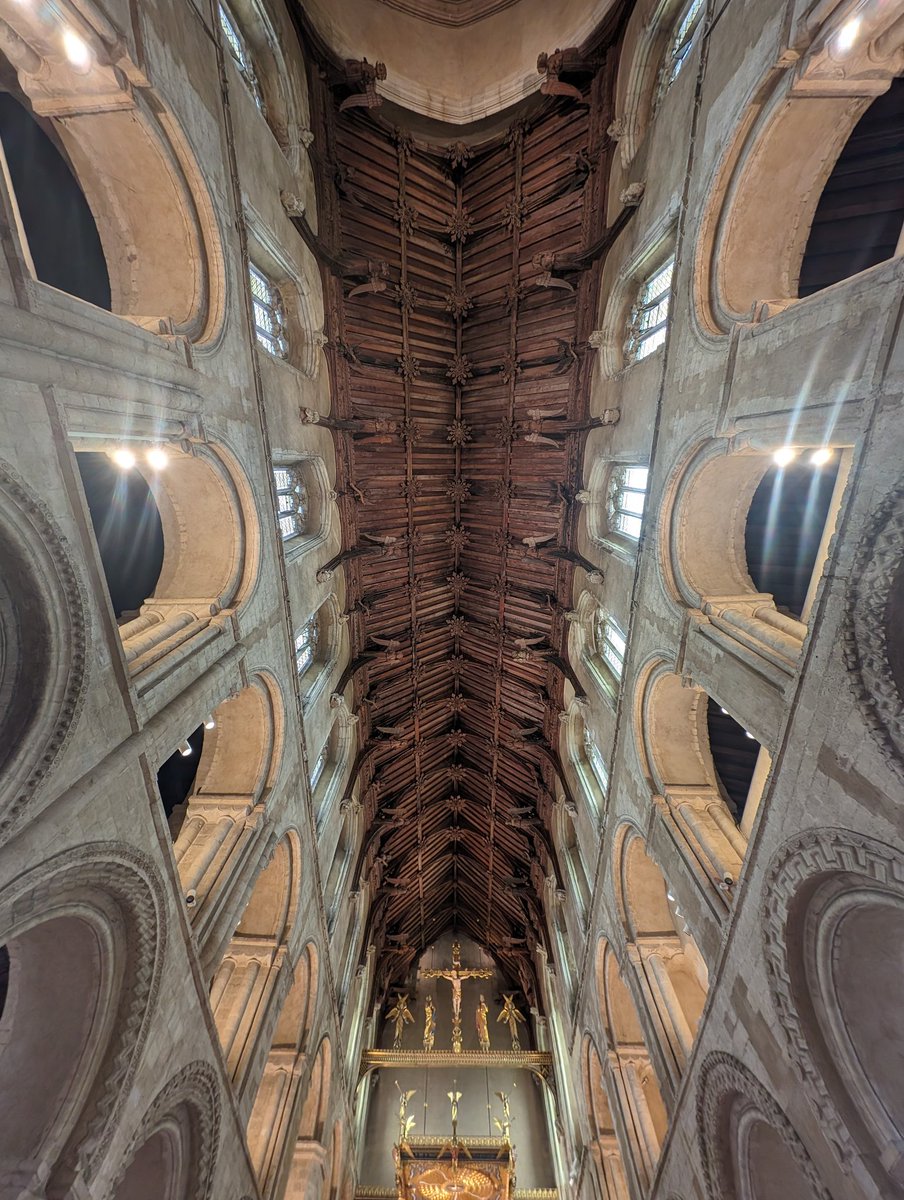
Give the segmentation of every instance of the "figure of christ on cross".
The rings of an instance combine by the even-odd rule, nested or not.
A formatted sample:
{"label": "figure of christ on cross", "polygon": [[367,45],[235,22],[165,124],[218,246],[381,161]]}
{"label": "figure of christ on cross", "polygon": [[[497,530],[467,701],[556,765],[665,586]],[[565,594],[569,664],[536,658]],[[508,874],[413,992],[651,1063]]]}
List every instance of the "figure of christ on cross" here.
{"label": "figure of christ on cross", "polygon": [[423,977],[449,980],[452,988],[452,1047],[454,1053],[461,1053],[462,1045],[461,1011],[462,993],[462,982],[466,979],[473,978],[490,979],[494,972],[488,969],[462,967],[460,955],[461,947],[457,939],[452,942],[452,968],[427,970],[422,972]]}

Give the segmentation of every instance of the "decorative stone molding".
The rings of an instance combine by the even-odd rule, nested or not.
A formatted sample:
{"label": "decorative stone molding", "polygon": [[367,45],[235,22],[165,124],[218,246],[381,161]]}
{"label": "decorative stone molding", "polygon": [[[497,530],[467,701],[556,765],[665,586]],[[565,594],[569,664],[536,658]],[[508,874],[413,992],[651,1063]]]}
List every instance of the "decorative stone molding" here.
{"label": "decorative stone molding", "polygon": [[172,1117],[180,1107],[188,1107],[192,1116],[193,1145],[187,1157],[191,1178],[185,1193],[195,1200],[207,1200],[210,1194],[219,1143],[221,1105],[216,1073],[209,1063],[197,1060],[182,1068],[158,1093],[130,1140],[114,1183],[107,1194],[114,1197],[117,1189],[136,1154],[168,1117]]}
{"label": "decorative stone molding", "polygon": [[[4,842],[21,819],[33,794],[55,766],[75,729],[88,687],[87,650],[89,639],[89,606],[84,584],[71,558],[69,546],[47,507],[7,463],[0,461],[0,496],[3,502],[0,518],[0,547],[4,548],[6,586],[0,593],[0,622],[14,626],[2,632],[2,643],[22,651],[20,643],[38,635],[47,659],[42,679],[34,680],[32,696],[25,696],[16,685],[16,706],[30,706],[34,716],[23,729],[5,731],[15,744],[3,770],[12,793],[5,797],[6,786],[0,789],[0,845]],[[15,603],[3,604],[3,591],[15,587]],[[6,708],[6,684],[0,669],[0,698]],[[18,615],[28,612],[28,628],[22,627]],[[35,591],[35,604],[27,594],[30,584]],[[30,670],[35,671],[35,660],[31,657]]]}
{"label": "decorative stone molding", "polygon": [[57,1169],[65,1174],[77,1168],[90,1180],[113,1137],[117,1104],[130,1088],[146,1040],[151,1016],[155,1010],[167,938],[165,889],[157,869],[149,857],[121,842],[95,842],[80,846],[49,859],[11,883],[0,895],[0,940],[16,936],[16,926],[34,927],[41,912],[47,911],[48,919],[65,915],[69,905],[76,916],[90,904],[92,893],[112,898],[119,910],[124,927],[124,960],[121,966],[122,987],[108,1042],[98,1051],[102,1060],[80,1116],[59,1159]]}
{"label": "decorative stone molding", "polygon": [[904,857],[892,847],[864,835],[837,828],[821,828],[808,831],[782,846],[773,859],[765,880],[761,909],[764,953],[770,990],[789,1052],[790,1060],[844,1168],[850,1172],[859,1154],[848,1123],[838,1110],[805,1032],[798,1000],[795,996],[789,952],[789,923],[792,907],[806,886],[831,876],[858,877],[865,884],[873,883],[900,894],[904,901]]}
{"label": "decorative stone molding", "polygon": [[698,1144],[709,1200],[739,1200],[733,1165],[735,1146],[728,1141],[733,1124],[732,1111],[739,1099],[748,1110],[752,1110],[781,1140],[810,1186],[814,1200],[831,1200],[802,1142],[783,1112],[767,1090],[739,1060],[724,1052],[713,1052],[707,1056],[701,1068],[696,1107]]}
{"label": "decorative stone molding", "polygon": [[896,632],[895,617],[888,611],[894,591],[904,577],[904,483],[885,498],[860,541],[859,550],[851,570],[851,584],[845,603],[845,614],[842,629],[845,663],[851,673],[856,698],[884,756],[896,770],[904,774],[904,698],[901,691],[904,681],[896,680],[892,666],[892,650],[888,634]]}

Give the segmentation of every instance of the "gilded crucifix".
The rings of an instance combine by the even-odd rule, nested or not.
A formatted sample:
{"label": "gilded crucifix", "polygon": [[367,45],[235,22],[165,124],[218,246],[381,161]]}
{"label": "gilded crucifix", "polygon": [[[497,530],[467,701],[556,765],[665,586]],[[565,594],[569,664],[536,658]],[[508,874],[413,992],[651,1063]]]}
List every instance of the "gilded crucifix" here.
{"label": "gilded crucifix", "polygon": [[463,980],[471,978],[490,979],[494,974],[493,970],[477,968],[463,968],[460,957],[461,949],[460,943],[457,939],[452,942],[452,968],[427,970],[422,973],[425,978],[439,978],[448,980],[452,988],[452,1041],[454,1053],[460,1053],[462,1049],[461,1009]]}

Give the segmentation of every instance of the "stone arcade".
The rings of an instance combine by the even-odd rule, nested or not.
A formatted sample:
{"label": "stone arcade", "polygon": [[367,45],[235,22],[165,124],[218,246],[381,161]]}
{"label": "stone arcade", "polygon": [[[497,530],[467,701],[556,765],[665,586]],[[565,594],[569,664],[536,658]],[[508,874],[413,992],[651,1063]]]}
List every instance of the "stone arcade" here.
{"label": "stone arcade", "polygon": [[904,1200],[904,334],[904,0],[0,0],[0,1200]]}

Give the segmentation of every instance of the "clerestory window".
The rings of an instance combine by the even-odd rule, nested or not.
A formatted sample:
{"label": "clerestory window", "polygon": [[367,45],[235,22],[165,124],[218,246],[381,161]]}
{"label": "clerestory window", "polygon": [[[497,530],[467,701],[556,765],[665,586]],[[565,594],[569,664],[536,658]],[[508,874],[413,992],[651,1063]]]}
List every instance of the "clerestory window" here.
{"label": "clerestory window", "polygon": [[636,362],[648,356],[663,344],[665,340],[669,312],[674,264],[673,256],[643,282],[631,311],[625,345],[625,358],[628,363]]}
{"label": "clerestory window", "polygon": [[310,780],[310,786],[312,794],[316,790],[318,783],[322,776],[328,759],[328,745],[322,749],[311,769]]}
{"label": "clerestory window", "polygon": [[310,509],[307,489],[299,471],[291,466],[281,466],[273,468],[273,474],[277,495],[278,524],[284,541],[304,533],[307,527]]}
{"label": "clerestory window", "polygon": [[683,9],[673,31],[660,72],[657,93],[657,99],[661,98],[678,77],[690,53],[697,30],[701,25],[705,7],[704,0],[692,0]]}
{"label": "clerestory window", "polygon": [[275,357],[286,358],[288,354],[288,342],[286,336],[286,317],[282,299],[279,290],[265,274],[253,264],[249,264],[249,282],[251,291],[255,332],[259,344]]}
{"label": "clerestory window", "polygon": [[318,614],[314,614],[301,628],[295,636],[295,652],[296,668],[299,675],[303,675],[311,666],[314,661],[320,638],[320,623]]}
{"label": "clerestory window", "polygon": [[251,57],[237,23],[229,10],[224,4],[219,3],[219,19],[222,32],[234,60],[247,87],[259,110],[265,115],[265,106],[262,94]]}
{"label": "clerestory window", "polygon": [[623,674],[626,654],[626,637],[622,630],[603,610],[599,610],[596,615],[594,625],[594,636],[595,650],[608,668],[616,682],[620,682]]}
{"label": "clerestory window", "polygon": [[640,466],[623,466],[613,470],[609,478],[607,501],[607,522],[609,531],[620,534],[634,541],[639,539],[641,532],[648,480],[648,468]]}

